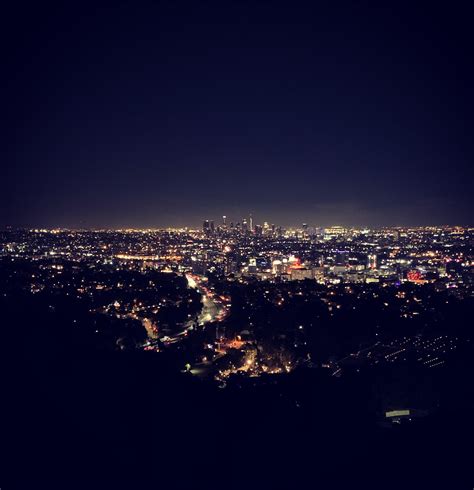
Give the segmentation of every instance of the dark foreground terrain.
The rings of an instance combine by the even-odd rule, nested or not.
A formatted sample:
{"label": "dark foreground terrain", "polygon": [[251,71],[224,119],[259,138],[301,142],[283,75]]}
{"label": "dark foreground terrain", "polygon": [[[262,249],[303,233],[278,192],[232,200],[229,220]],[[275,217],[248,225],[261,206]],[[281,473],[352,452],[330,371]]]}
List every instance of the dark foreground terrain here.
{"label": "dark foreground terrain", "polygon": [[274,381],[258,380],[259,387],[250,379],[231,384],[225,389],[180,372],[166,354],[134,351],[100,351],[81,341],[80,335],[64,328],[62,317],[34,301],[0,299],[2,318],[3,407],[6,411],[3,428],[2,488],[87,488],[103,481],[103,488],[134,487],[146,482],[156,488],[332,488],[358,482],[383,488],[399,483],[405,488],[431,488],[433,483],[447,482],[445,488],[465,488],[472,479],[473,404],[472,369],[465,360],[446,368],[439,389],[441,403],[438,410],[416,422],[387,429],[376,423],[370,401],[373,388],[367,377],[345,376],[340,379],[328,376],[324,370],[298,369],[288,375],[275,376]]}

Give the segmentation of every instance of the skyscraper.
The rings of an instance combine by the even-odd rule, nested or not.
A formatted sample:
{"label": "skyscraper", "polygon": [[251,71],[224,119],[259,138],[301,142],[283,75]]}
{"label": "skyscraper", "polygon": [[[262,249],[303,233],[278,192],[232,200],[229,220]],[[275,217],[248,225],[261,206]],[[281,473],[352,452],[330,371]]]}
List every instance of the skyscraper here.
{"label": "skyscraper", "polygon": [[371,269],[376,269],[377,267],[377,255],[373,254],[369,254],[368,257],[368,268]]}

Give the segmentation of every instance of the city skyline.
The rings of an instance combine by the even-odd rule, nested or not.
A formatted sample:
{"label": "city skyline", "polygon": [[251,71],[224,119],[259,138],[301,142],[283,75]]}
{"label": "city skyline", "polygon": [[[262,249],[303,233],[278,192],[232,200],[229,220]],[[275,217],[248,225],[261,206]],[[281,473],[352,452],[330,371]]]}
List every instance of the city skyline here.
{"label": "city skyline", "polygon": [[[283,223],[277,219],[275,220],[253,218],[254,225],[252,231],[255,231],[255,226],[261,226],[265,223],[287,230],[301,230],[306,226],[311,229],[322,230],[335,227],[340,227],[349,230],[378,230],[389,229],[458,228],[470,229],[473,225],[471,223],[455,222],[441,222],[425,223],[403,224],[385,224],[369,225],[364,223],[360,224],[336,222],[313,222],[309,221],[287,222]],[[77,225],[56,224],[32,223],[21,225],[15,225],[7,224],[0,228],[1,229],[47,230],[73,230],[96,231],[109,231],[132,230],[140,231],[161,230],[171,229],[172,230],[186,229],[193,230],[202,230],[204,221],[214,222],[216,229],[222,226],[222,222],[211,217],[203,219],[201,216],[201,219],[197,218],[193,222],[186,220],[180,222],[183,224],[169,224],[161,226],[154,224],[139,226],[128,223],[111,226],[103,225],[89,226],[85,223],[81,223]],[[233,220],[230,215],[227,220],[227,227],[239,225],[249,216],[240,217],[236,216]]]}

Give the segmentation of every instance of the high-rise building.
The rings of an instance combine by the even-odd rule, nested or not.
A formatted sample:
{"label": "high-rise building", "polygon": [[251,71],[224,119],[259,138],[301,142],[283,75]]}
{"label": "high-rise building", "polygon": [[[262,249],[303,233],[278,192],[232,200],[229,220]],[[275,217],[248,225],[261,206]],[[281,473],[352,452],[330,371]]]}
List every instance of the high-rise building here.
{"label": "high-rise building", "polygon": [[212,219],[210,222],[210,229],[211,233],[214,233],[215,229],[214,221]]}
{"label": "high-rise building", "polygon": [[203,223],[203,227],[202,228],[204,233],[208,234],[210,230],[210,227],[209,220],[205,220]]}
{"label": "high-rise building", "polygon": [[251,232],[252,232],[254,228],[253,227],[253,219],[251,214],[250,213],[249,224],[249,228]]}
{"label": "high-rise building", "polygon": [[376,269],[377,267],[377,255],[373,254],[369,254],[368,257],[368,268],[371,269]]}
{"label": "high-rise building", "polygon": [[303,234],[303,238],[307,238],[308,236],[308,225],[307,223],[303,223],[302,226]]}

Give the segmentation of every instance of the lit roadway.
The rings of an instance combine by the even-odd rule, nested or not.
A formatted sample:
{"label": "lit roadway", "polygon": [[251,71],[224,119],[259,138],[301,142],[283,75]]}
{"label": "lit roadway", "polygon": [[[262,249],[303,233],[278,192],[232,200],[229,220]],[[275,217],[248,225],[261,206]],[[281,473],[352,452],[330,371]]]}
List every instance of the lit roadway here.
{"label": "lit roadway", "polygon": [[201,303],[202,301],[202,308],[196,319],[196,318],[188,320],[184,325],[183,330],[171,337],[164,337],[159,340],[166,344],[170,344],[178,342],[189,333],[187,332],[193,329],[196,320],[199,326],[203,326],[210,322],[221,321],[227,316],[227,310],[220,300],[213,299],[214,294],[210,291],[202,284],[203,278],[199,276],[190,274],[186,274],[186,278],[190,287],[202,294]]}
{"label": "lit roadway", "polygon": [[[208,323],[216,321],[219,322],[225,319],[228,313],[227,308],[220,299],[215,299],[213,292],[208,290],[202,283],[204,277],[191,274],[186,274],[186,278],[188,282],[188,286],[194,289],[198,292],[202,294],[201,303],[202,301],[202,309],[196,317],[187,321],[183,324],[183,329],[178,333],[172,336],[162,336],[159,340],[166,345],[173,344],[178,342],[187,336],[189,330],[193,329],[196,322],[203,327]],[[153,349],[157,341],[150,337],[144,346],[145,349]],[[145,324],[145,327],[150,326]]]}
{"label": "lit roadway", "polygon": [[220,300],[214,300],[214,294],[210,291],[202,284],[203,278],[196,275],[187,274],[186,276],[189,287],[196,289],[196,291],[202,294],[202,302],[203,306],[197,320],[198,324],[202,326],[210,322],[223,320],[227,314],[227,310]]}

